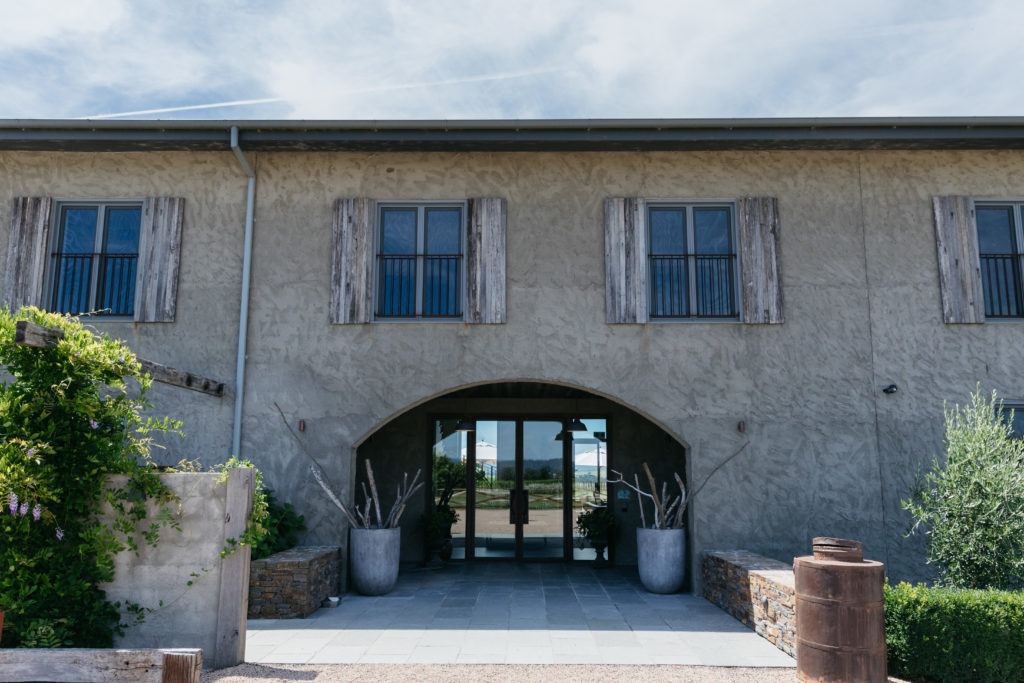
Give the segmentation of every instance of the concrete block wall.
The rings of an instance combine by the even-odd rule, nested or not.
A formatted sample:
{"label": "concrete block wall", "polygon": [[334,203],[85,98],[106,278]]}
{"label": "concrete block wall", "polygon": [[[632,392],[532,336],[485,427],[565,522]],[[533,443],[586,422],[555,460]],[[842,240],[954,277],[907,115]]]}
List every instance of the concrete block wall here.
{"label": "concrete block wall", "polygon": [[743,550],[730,551],[708,551],[704,556],[702,564],[703,592],[705,598],[719,606],[790,656],[795,656],[796,625],[795,616],[795,584],[793,570],[791,565]]}
{"label": "concrete block wall", "polygon": [[[249,468],[232,468],[225,482],[218,473],[173,473],[160,476],[179,500],[168,504],[182,530],[162,528],[156,547],[148,546],[140,534],[136,539],[138,554],[126,550],[115,557],[115,579],[104,586],[108,600],[133,603],[152,610],[141,624],[129,627],[114,645],[123,648],[202,648],[204,666],[215,668],[241,663],[244,658],[250,551],[249,546],[238,546],[235,552],[222,558],[221,551],[230,547],[229,538],[240,539],[251,509],[253,492],[253,470]],[[146,527],[162,506],[150,505],[149,518],[140,526]],[[124,478],[114,478],[112,485],[124,485]]]}

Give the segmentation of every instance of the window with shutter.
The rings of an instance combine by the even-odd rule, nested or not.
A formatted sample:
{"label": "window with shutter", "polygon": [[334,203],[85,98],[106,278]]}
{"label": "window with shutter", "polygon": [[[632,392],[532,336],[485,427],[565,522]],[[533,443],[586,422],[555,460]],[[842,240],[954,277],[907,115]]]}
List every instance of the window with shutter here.
{"label": "window with shutter", "polygon": [[489,197],[450,202],[378,202],[368,199],[340,199],[335,203],[331,307],[331,323],[348,324],[390,320],[446,319],[477,323],[505,323],[505,242],[507,209],[505,199]]}
{"label": "window with shutter", "polygon": [[81,202],[67,201],[56,203],[48,198],[15,198],[5,280],[5,300],[13,306],[32,305],[59,312],[99,316],[130,317],[137,322],[173,322],[175,315],[181,232],[185,199],[170,197],[151,197],[143,201],[114,200]]}
{"label": "window with shutter", "polygon": [[605,200],[606,320],[610,323],[645,323],[651,320],[691,320],[732,319],[750,323],[779,323],[783,322],[778,240],[779,227],[777,201],[773,198],[745,198],[732,202],[680,201],[651,201],[638,198],[609,198]]}

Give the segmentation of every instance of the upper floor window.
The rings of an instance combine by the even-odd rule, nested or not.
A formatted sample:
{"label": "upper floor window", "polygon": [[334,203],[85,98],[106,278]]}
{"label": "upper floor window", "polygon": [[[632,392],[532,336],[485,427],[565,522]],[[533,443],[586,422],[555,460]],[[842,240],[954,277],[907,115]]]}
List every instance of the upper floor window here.
{"label": "upper floor window", "polygon": [[464,205],[460,203],[446,204],[382,204],[378,207],[376,318],[461,318],[463,309],[463,259],[465,227]]}
{"label": "upper floor window", "polygon": [[737,250],[732,206],[713,204],[649,204],[647,214],[649,252],[648,256],[649,314],[651,318],[737,318]]}
{"label": "upper floor window", "polygon": [[984,295],[985,318],[1001,318],[1024,317],[1021,282],[1024,257],[1024,228],[1022,224],[1022,203],[981,204],[976,203],[976,215],[981,273],[981,282]]}
{"label": "upper floor window", "polygon": [[56,312],[76,314],[95,312],[100,315],[133,316],[136,276],[142,203],[107,202],[103,203],[75,203],[58,204],[49,265],[49,309]]}

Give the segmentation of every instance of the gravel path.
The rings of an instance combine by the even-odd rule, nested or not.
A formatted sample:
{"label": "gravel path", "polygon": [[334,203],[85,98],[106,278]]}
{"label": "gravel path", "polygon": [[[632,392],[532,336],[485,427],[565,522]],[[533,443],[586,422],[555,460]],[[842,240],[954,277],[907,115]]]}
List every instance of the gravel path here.
{"label": "gravel path", "polygon": [[315,681],[319,683],[383,681],[434,682],[478,681],[520,683],[555,681],[582,681],[593,682],[616,681],[724,682],[754,681],[768,683],[797,681],[794,668],[735,668],[692,666],[566,665],[403,665],[344,664],[324,665],[267,665],[245,664],[236,667],[203,673],[201,683],[240,683],[244,681],[267,683],[301,681]]}

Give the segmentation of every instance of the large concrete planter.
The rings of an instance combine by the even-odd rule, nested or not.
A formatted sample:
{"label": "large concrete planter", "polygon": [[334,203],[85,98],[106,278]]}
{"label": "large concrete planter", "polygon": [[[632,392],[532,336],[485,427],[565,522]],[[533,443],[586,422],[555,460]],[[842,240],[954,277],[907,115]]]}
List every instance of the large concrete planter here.
{"label": "large concrete planter", "polygon": [[381,529],[350,528],[350,552],[352,579],[356,590],[365,595],[381,595],[390,592],[396,584],[399,571],[400,545],[401,528]]}
{"label": "large concrete planter", "polygon": [[685,529],[668,529],[664,530],[637,528],[638,569],[641,581],[645,588],[652,593],[666,594],[678,592],[682,588],[685,574]]}

